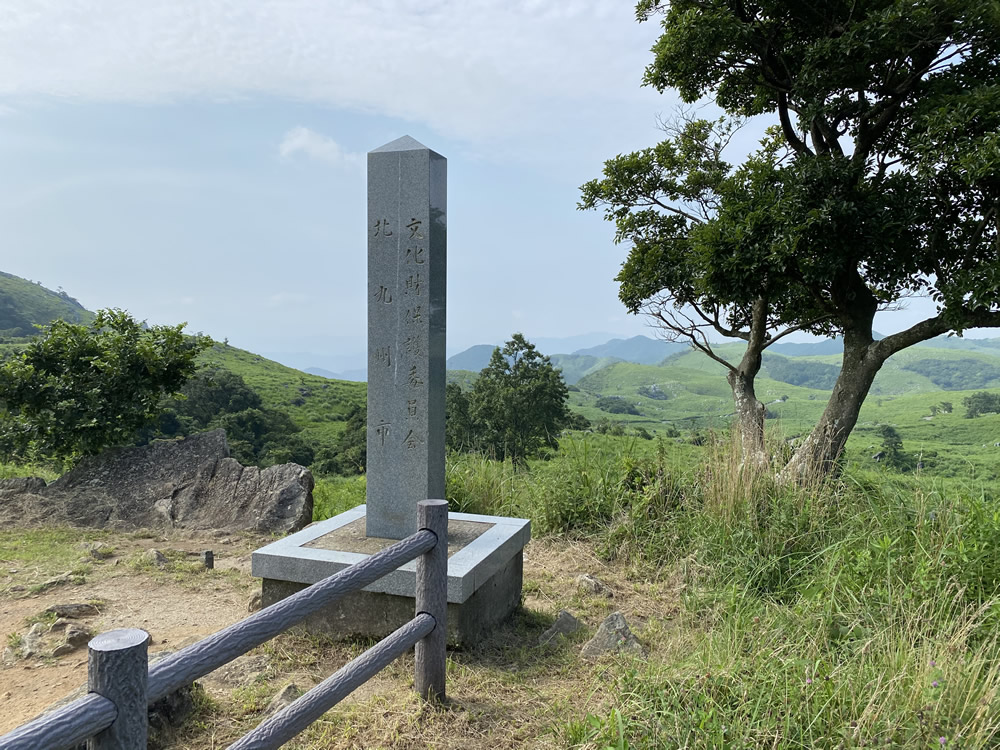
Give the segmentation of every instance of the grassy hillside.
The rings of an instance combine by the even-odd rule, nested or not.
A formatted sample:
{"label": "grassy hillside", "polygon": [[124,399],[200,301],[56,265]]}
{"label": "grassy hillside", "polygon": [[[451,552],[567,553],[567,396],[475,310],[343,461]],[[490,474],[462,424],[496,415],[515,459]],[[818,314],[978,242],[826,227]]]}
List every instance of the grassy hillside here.
{"label": "grassy hillside", "polygon": [[0,272],[0,339],[5,339],[30,336],[35,333],[34,325],[46,325],[57,319],[63,319],[73,322],[87,322],[93,318],[93,313],[88,311],[76,300],[64,292],[55,292],[35,283],[7,273]]}
{"label": "grassy hillside", "polygon": [[590,374],[598,371],[622,360],[614,357],[579,354],[557,354],[550,357],[553,365],[560,370],[566,383],[571,385],[577,383],[583,378]]}
{"label": "grassy hillside", "polygon": [[302,372],[229,345],[218,343],[201,355],[200,360],[206,366],[225,368],[239,375],[261,396],[264,406],[287,412],[298,426],[303,428],[302,436],[316,448],[330,444],[343,429],[346,416],[353,406],[365,403],[367,388],[365,383],[335,380]]}

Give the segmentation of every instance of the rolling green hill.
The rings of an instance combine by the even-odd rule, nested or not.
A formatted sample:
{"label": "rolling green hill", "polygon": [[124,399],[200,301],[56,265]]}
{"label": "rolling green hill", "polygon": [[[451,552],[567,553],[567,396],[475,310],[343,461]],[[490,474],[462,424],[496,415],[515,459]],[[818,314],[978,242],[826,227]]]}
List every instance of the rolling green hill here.
{"label": "rolling green hill", "polygon": [[572,385],[588,375],[598,371],[622,360],[613,357],[578,354],[557,354],[550,357],[553,365],[560,370],[566,383]]}
{"label": "rolling green hill", "polygon": [[63,291],[52,291],[38,284],[8,273],[0,272],[0,339],[9,339],[34,335],[36,325],[46,325],[57,319],[62,319],[77,323],[87,322],[93,318],[93,313],[89,312],[76,300]]}
{"label": "rolling green hill", "polygon": [[334,380],[300,371],[226,344],[217,343],[200,356],[201,363],[210,367],[222,367],[241,376],[247,384],[260,395],[264,406],[287,412],[296,425],[303,428],[302,437],[311,443],[314,448],[330,445],[344,428],[344,421],[353,406],[364,403],[366,399],[367,385],[359,382]]}

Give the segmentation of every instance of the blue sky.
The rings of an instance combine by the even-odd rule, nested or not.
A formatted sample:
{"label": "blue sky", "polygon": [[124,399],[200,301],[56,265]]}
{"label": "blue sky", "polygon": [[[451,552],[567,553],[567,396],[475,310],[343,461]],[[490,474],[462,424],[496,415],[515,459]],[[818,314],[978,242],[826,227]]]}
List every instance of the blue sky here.
{"label": "blue sky", "polygon": [[[659,141],[658,116],[670,116],[678,101],[639,86],[658,27],[636,23],[631,2],[471,0],[340,2],[317,0],[7,0],[0,19],[0,219],[4,248],[0,269],[68,291],[90,309],[119,306],[152,323],[188,322],[190,329],[269,355],[315,352],[318,366],[336,367],[337,358],[365,360],[365,152],[407,133],[449,159],[448,352],[524,332],[530,340],[599,331],[622,336],[651,333],[644,320],[624,313],[613,278],[627,250],[612,244],[613,227],[596,214],[576,211],[579,184],[599,175],[603,159]],[[880,329],[896,329],[914,315],[899,314]]]}

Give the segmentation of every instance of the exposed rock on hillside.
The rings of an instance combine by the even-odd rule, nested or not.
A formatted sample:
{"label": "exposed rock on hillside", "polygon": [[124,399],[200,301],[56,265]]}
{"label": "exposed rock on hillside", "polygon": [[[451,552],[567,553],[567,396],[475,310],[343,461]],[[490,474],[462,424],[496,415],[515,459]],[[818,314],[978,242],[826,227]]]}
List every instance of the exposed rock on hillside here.
{"label": "exposed rock on hillside", "polygon": [[158,441],[146,446],[118,449],[84,460],[70,472],[47,486],[40,480],[0,484],[0,523],[67,523],[80,526],[130,528],[153,527],[242,530],[288,533],[311,523],[313,478],[308,469],[293,463],[265,468],[245,467],[230,457],[224,430],[215,430],[176,441]]}

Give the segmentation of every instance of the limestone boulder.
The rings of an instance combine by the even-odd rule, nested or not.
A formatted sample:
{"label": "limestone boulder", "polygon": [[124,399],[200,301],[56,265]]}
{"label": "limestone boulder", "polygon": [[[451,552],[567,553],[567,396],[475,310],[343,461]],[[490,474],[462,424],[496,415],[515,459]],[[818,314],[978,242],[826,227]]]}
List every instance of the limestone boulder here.
{"label": "limestone boulder", "polygon": [[49,484],[27,481],[0,491],[0,523],[23,524],[50,522],[92,527],[142,528],[161,527],[200,529],[249,530],[266,533],[288,533],[300,529],[312,520],[313,477],[308,469],[293,463],[265,468],[245,467],[230,457],[224,430],[214,430],[174,441],[157,441],[148,445],[111,450],[83,460],[71,471]]}

